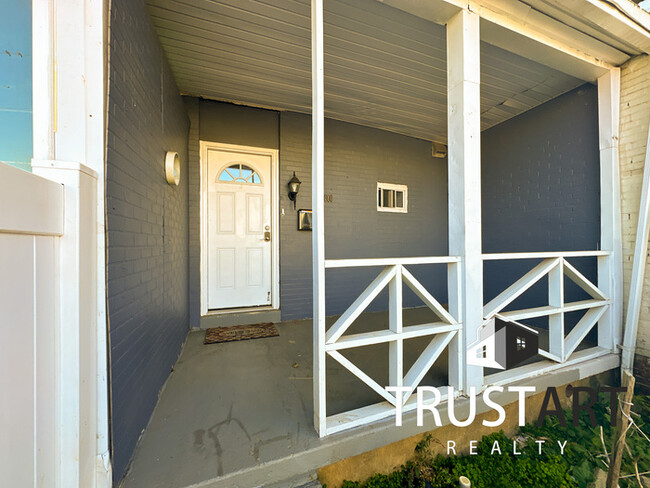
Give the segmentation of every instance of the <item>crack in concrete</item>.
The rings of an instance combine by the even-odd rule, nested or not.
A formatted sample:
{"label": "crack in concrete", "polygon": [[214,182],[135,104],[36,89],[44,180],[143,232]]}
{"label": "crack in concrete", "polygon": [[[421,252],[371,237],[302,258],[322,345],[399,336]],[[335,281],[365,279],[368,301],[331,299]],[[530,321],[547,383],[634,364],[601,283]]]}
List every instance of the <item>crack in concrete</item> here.
{"label": "crack in concrete", "polygon": [[217,473],[218,476],[223,476],[224,472],[223,463],[223,450],[219,436],[219,432],[222,427],[232,424],[238,426],[245,435],[249,441],[252,441],[251,437],[241,421],[232,415],[233,407],[232,402],[227,417],[223,420],[213,425],[207,429],[199,429],[194,431],[194,448],[201,449],[206,446],[204,440],[206,435],[212,441],[216,457]]}

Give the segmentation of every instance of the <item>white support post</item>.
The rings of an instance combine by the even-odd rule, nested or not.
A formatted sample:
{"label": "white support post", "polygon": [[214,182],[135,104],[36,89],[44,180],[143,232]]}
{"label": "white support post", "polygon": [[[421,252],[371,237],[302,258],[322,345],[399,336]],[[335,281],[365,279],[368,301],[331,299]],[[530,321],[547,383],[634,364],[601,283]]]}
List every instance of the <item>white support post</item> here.
{"label": "white support post", "polygon": [[60,320],[55,334],[58,347],[55,355],[57,386],[54,406],[59,424],[59,429],[57,433],[57,463],[59,486],[74,487],[98,487],[95,452],[99,427],[97,423],[98,404],[96,386],[96,355],[93,345],[97,343],[96,312],[96,270],[97,248],[94,240],[96,231],[95,215],[97,176],[93,171],[82,165],[69,163],[33,161],[33,173],[64,185],[64,232],[59,244],[60,253],[58,274],[60,294],[59,307]]}
{"label": "white support post", "polygon": [[565,339],[564,332],[564,312],[561,310],[564,306],[564,261],[561,257],[559,265],[549,271],[548,278],[549,305],[552,307],[557,307],[560,311],[549,316],[549,353],[563,360]]}
{"label": "white support post", "polygon": [[102,0],[32,0],[33,101],[33,172],[65,185],[65,226],[60,245],[59,285],[61,290],[60,317],[61,326],[56,339],[59,355],[56,360],[57,392],[54,408],[59,418],[60,429],[55,433],[58,452],[56,486],[109,487],[112,481],[109,451],[108,384],[104,208],[105,117],[106,57],[106,39],[108,3]]}
{"label": "white support post", "polygon": [[[448,140],[449,192],[449,254],[460,256],[462,261],[459,281],[462,298],[460,310],[464,326],[463,344],[452,344],[450,351],[461,353],[463,358],[468,344],[476,340],[483,320],[483,270],[481,236],[481,165],[480,142],[480,51],[479,16],[464,8],[447,23]],[[483,367],[468,365],[464,359],[464,388],[466,392],[472,386],[483,389]],[[458,284],[450,273],[449,286],[450,293]]]}
{"label": "white support post", "polygon": [[312,252],[313,274],[313,390],[314,426],[320,437],[326,436],[326,362],[325,339],[325,262],[324,239],[324,44],[323,0],[311,0],[312,98],[312,205],[313,213]]}
{"label": "white support post", "polygon": [[598,330],[598,346],[613,351],[621,341],[623,310],[623,277],[622,242],[619,164],[619,115],[620,93],[620,68],[613,68],[598,79],[598,97],[601,207],[601,249],[612,253],[607,257],[598,257],[598,287],[612,303],[600,320]]}
{"label": "white support post", "polygon": [[[401,334],[403,329],[403,317],[402,313],[403,305],[402,294],[403,296],[402,271],[402,265],[396,265],[395,270],[395,275],[389,284],[389,328],[393,333]],[[389,386],[403,386],[403,339],[389,342]]]}

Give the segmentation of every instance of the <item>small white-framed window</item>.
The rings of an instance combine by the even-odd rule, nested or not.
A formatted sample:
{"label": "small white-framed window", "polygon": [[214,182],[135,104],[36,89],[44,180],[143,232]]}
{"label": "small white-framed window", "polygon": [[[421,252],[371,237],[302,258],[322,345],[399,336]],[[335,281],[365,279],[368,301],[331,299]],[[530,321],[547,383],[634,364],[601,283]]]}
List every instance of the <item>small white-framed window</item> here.
{"label": "small white-framed window", "polygon": [[383,212],[388,212],[407,213],[408,209],[408,189],[406,185],[402,185],[377,182],[377,210]]}
{"label": "small white-framed window", "polygon": [[526,339],[523,337],[518,337],[520,336],[516,337],[516,347],[517,351],[521,351],[525,349],[526,347]]}

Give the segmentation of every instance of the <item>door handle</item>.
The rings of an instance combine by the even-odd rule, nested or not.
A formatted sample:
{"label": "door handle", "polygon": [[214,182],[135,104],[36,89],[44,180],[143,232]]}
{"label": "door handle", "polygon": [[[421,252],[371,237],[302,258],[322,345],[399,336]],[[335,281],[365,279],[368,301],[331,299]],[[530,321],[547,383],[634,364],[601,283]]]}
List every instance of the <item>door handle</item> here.
{"label": "door handle", "polygon": [[267,242],[271,240],[271,235],[270,231],[265,231],[264,234],[264,241],[268,241]]}

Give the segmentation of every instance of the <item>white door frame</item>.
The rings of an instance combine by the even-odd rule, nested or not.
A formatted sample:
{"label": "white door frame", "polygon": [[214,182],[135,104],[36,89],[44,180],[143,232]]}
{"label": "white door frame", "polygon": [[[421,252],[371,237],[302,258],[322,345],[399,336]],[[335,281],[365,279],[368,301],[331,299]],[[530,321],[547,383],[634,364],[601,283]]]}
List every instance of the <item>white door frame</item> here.
{"label": "white door frame", "polygon": [[[201,234],[200,244],[201,248],[200,257],[201,303],[201,316],[231,313],[238,313],[243,311],[276,310],[280,309],[279,276],[279,208],[278,177],[279,167],[278,163],[279,151],[274,149],[254,147],[204,141],[200,141],[200,212]],[[236,151],[271,157],[271,233],[272,239],[271,260],[272,298],[270,306],[251,307],[222,310],[209,310],[208,303],[207,241],[208,237],[207,221],[207,153],[208,149]]]}

